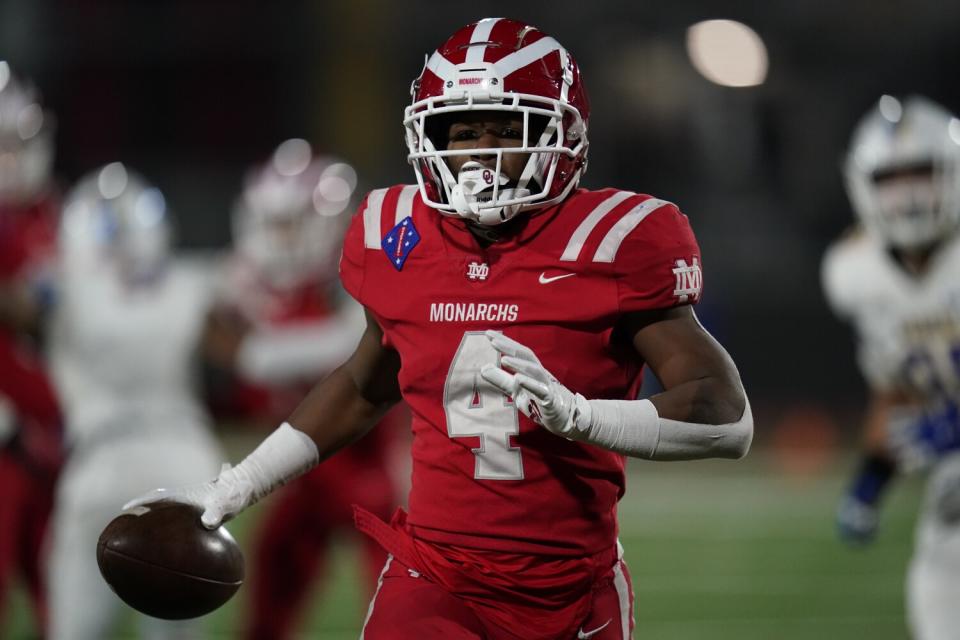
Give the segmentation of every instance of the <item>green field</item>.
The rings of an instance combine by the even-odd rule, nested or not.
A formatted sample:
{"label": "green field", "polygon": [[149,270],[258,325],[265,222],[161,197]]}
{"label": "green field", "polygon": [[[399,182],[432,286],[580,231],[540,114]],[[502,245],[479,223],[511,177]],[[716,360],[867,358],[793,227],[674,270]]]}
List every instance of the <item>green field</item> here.
{"label": "green field", "polygon": [[[883,529],[878,542],[869,548],[852,551],[835,542],[831,515],[850,465],[846,459],[827,460],[821,472],[786,476],[772,456],[755,450],[746,460],[685,463],[632,462],[628,495],[621,504],[622,539],[632,573],[637,603],[637,638],[645,640],[858,639],[884,640],[906,638],[902,601],[903,577],[910,550],[914,517],[921,490],[920,480],[905,481],[892,492],[884,514]],[[351,570],[354,555],[349,546],[342,546],[333,569],[332,581],[308,615],[302,637],[338,640],[355,637],[366,603],[361,602]],[[243,590],[232,601],[205,621],[208,638],[232,638],[243,621]],[[0,637],[15,640],[30,638],[22,597],[14,600],[14,614]],[[229,526],[242,542],[261,511],[254,509]],[[129,622],[115,638],[134,638]]]}

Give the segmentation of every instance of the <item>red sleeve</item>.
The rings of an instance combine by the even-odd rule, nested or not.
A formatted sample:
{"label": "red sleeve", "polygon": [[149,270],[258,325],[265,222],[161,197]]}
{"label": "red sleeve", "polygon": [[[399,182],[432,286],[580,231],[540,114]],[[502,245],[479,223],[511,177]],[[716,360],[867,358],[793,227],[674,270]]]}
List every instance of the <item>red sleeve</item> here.
{"label": "red sleeve", "polygon": [[22,210],[9,212],[5,211],[0,216],[0,279],[14,279],[31,276],[31,272],[42,270],[52,261],[56,245],[57,221],[55,203],[51,201],[45,201]]}
{"label": "red sleeve", "polygon": [[673,204],[666,204],[652,212],[624,238],[615,258],[614,265],[618,286],[618,299],[621,312],[627,312],[671,307],[697,303],[700,297],[702,282],[700,250],[688,220]]}
{"label": "red sleeve", "polygon": [[359,206],[351,221],[345,236],[339,267],[340,278],[344,287],[349,294],[361,304],[366,306],[362,296],[363,290],[365,258],[364,233],[364,223],[363,212],[366,208],[368,195]]}

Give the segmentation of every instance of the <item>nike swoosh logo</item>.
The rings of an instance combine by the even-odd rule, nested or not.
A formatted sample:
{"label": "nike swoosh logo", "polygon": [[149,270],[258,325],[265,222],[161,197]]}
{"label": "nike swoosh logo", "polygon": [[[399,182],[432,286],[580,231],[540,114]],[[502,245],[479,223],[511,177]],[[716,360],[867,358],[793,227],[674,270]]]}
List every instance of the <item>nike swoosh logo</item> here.
{"label": "nike swoosh logo", "polygon": [[576,275],[576,273],[570,273],[562,274],[557,276],[547,277],[544,271],[539,275],[539,284],[546,284],[565,278],[571,277]]}
{"label": "nike swoosh logo", "polygon": [[577,636],[578,640],[586,640],[590,638],[604,629],[609,625],[613,618],[609,619],[601,626],[586,633],[581,626]]}

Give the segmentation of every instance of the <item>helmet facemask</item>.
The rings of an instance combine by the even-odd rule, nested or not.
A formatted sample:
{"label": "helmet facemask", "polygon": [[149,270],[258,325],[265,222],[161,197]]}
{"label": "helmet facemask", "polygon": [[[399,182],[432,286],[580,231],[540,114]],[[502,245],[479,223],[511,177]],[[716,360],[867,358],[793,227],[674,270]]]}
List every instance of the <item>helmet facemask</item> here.
{"label": "helmet facemask", "polygon": [[899,171],[875,172],[873,178],[876,194],[878,223],[894,244],[904,248],[921,247],[936,242],[944,225],[944,190],[936,184],[944,179],[943,172],[935,169],[931,161],[914,167],[903,167]]}
{"label": "helmet facemask", "polygon": [[[565,198],[578,182],[583,166],[578,166],[561,191],[555,194],[554,184],[562,159],[570,164],[585,153],[587,145],[585,125],[577,109],[565,101],[565,95],[558,100],[531,94],[499,91],[502,83],[492,63],[457,64],[455,80],[447,80],[443,94],[415,102],[406,110],[404,123],[409,154],[425,203],[447,215],[460,217],[485,225],[498,225],[522,212],[548,206]],[[446,144],[446,134],[450,124],[467,115],[475,115],[479,112],[516,114],[523,123],[521,145],[514,147],[480,148],[449,150]],[[518,178],[513,180],[502,170],[506,154],[524,154],[528,157]],[[468,157],[456,176],[448,162],[451,157]],[[473,156],[490,156],[496,158],[493,168],[469,159]],[[561,82],[565,94],[567,85]]]}

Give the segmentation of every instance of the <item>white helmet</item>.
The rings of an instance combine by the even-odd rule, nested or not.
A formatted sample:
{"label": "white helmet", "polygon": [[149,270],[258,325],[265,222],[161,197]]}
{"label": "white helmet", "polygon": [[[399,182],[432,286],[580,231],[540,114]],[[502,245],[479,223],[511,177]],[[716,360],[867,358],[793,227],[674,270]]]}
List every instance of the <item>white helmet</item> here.
{"label": "white helmet", "polygon": [[169,212],[163,194],[137,174],[127,169],[122,163],[113,162],[84,176],[68,194],[65,200],[59,238],[61,252],[66,269],[104,265],[115,267],[124,280],[137,284],[151,282],[162,273],[168,261],[173,233]]}
{"label": "white helmet", "polygon": [[860,122],[853,135],[844,170],[848,193],[856,213],[864,227],[892,247],[909,250],[926,247],[954,231],[960,218],[960,121],[942,107],[923,97],[911,96],[902,101],[886,94]]}
{"label": "white helmet", "polygon": [[349,215],[342,215],[349,210],[357,184],[356,173],[351,166],[333,158],[314,156],[309,143],[301,139],[292,139],[284,142],[275,150],[268,162],[249,173],[242,194],[234,208],[233,217],[234,242],[241,257],[250,263],[262,278],[272,286],[282,289],[296,287],[308,282],[332,279],[336,271],[336,263]]}
{"label": "white helmet", "polygon": [[50,180],[53,158],[53,118],[42,109],[36,89],[32,85],[17,78],[6,61],[0,61],[0,201],[22,201],[31,199],[45,188]]}

